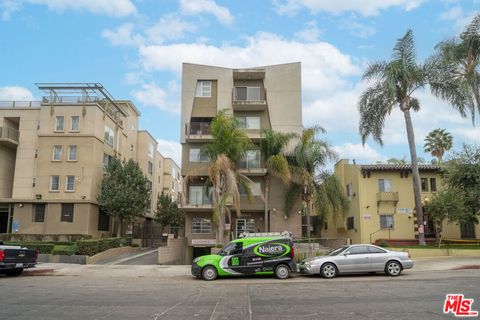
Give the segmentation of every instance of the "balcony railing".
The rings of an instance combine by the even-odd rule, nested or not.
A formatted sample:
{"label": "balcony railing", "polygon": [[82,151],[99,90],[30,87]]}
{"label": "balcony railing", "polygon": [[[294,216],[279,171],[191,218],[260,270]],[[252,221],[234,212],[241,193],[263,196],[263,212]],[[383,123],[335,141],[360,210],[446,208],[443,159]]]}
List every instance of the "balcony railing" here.
{"label": "balcony railing", "polygon": [[392,202],[396,204],[399,200],[399,196],[398,192],[378,192],[377,195],[377,201],[378,205],[380,202]]}
{"label": "balcony railing", "polygon": [[16,108],[40,108],[42,102],[38,101],[0,101],[0,109],[5,108],[5,109]]}
{"label": "balcony railing", "polygon": [[211,135],[211,124],[208,122],[192,122],[190,123],[186,123],[185,126],[185,135],[188,136],[207,136]]}
{"label": "balcony railing", "polygon": [[8,139],[17,142],[19,141],[19,131],[13,128],[7,127],[0,127],[0,139]]}
{"label": "balcony railing", "polygon": [[238,89],[240,87],[234,87],[232,91],[232,101],[233,105],[254,106],[264,106],[267,104],[266,95],[266,89],[264,92],[264,96],[262,96],[262,89],[260,88],[259,87],[260,91],[258,94],[249,94],[247,88],[247,91],[245,95],[239,94]]}

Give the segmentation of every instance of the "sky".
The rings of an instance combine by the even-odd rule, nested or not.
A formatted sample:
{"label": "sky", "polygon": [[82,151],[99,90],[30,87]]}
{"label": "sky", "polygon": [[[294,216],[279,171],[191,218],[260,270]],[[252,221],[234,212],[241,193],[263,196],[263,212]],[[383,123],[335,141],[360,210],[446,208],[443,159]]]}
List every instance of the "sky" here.
{"label": "sky", "polygon": [[[394,157],[410,159],[403,117],[399,111],[392,112],[385,124],[383,148],[370,139],[363,147],[358,131],[358,97],[367,85],[361,81],[362,73],[370,62],[389,59],[396,40],[411,28],[414,33],[418,63],[432,55],[436,43],[459,34],[480,8],[480,0],[235,0],[0,0],[0,100],[39,100],[43,94],[33,84],[40,82],[101,82],[115,98],[132,100],[141,112],[140,127],[149,131],[158,139],[160,152],[181,164],[180,122],[181,68],[183,62],[205,64],[233,68],[251,67],[300,61],[302,65],[302,110],[304,126],[320,125],[328,131],[323,136],[338,153],[340,158],[356,159],[357,163],[373,163]],[[446,103],[433,97],[427,88],[415,93],[423,109],[412,116],[416,135],[417,153],[428,162],[433,157],[423,152],[424,137],[433,129],[444,128],[454,135],[454,149],[459,149],[463,143],[480,143],[480,128],[472,125],[471,119],[464,119]]]}

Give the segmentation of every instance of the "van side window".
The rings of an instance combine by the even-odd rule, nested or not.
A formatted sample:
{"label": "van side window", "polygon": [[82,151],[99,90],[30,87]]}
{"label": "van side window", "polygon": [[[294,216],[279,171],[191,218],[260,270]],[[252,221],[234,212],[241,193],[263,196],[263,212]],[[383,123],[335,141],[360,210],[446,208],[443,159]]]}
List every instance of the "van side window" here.
{"label": "van side window", "polygon": [[232,253],[230,254],[241,254],[243,250],[243,243],[239,242],[237,242],[235,248],[234,248]]}

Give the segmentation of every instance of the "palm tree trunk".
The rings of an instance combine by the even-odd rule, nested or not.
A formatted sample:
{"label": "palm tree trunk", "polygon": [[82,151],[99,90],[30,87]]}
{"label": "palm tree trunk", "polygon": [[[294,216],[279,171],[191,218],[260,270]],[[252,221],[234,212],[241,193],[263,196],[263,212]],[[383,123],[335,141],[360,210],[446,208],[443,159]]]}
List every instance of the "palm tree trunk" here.
{"label": "palm tree trunk", "polygon": [[424,223],[423,210],[421,201],[420,186],[420,180],[418,166],[418,160],[417,158],[415,142],[413,126],[411,118],[409,109],[405,109],[401,108],[404,114],[409,147],[410,151],[411,159],[412,173],[413,183],[413,187],[418,228],[418,235],[419,245],[425,246],[424,227]]}
{"label": "palm tree trunk", "polygon": [[268,215],[269,199],[270,182],[270,178],[268,174],[266,174],[265,179],[265,197],[264,202],[265,200],[264,213],[264,230],[265,232],[269,232],[269,219]]}

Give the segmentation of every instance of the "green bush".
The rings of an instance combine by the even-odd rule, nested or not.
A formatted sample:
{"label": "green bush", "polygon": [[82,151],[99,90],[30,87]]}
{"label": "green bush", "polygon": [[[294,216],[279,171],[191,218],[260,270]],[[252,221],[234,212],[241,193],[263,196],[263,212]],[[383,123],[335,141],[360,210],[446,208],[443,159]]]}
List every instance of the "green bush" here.
{"label": "green bush", "polygon": [[381,240],[378,244],[378,246],[382,247],[386,248],[384,247],[389,247],[389,243],[387,241],[383,240]]}
{"label": "green bush", "polygon": [[92,256],[98,253],[102,252],[111,248],[115,248],[123,246],[127,243],[126,239],[122,238],[102,238],[104,239],[88,240],[83,240],[77,241],[78,253],[81,255],[85,255]]}
{"label": "green bush", "polygon": [[55,255],[74,255],[77,253],[77,249],[78,250],[76,245],[55,245],[52,251],[52,254]]}

